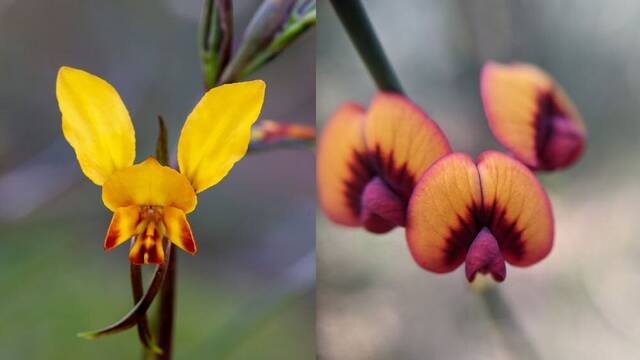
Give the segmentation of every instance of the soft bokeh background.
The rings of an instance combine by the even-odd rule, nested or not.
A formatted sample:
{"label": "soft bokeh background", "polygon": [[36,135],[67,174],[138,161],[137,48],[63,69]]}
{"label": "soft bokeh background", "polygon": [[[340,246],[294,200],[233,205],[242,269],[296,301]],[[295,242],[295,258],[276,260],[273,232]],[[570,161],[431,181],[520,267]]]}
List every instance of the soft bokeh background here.
{"label": "soft bokeh background", "polygon": [[[455,149],[476,155],[483,150],[501,148],[492,138],[480,102],[478,80],[481,63],[490,59],[501,61],[521,60],[536,63],[550,72],[563,85],[585,117],[589,132],[588,150],[579,163],[568,171],[539,176],[549,192],[555,213],[557,232],[555,248],[546,260],[528,269],[510,268],[501,289],[544,359],[637,359],[640,348],[640,220],[640,186],[637,179],[640,174],[640,71],[639,2],[630,1],[470,1],[406,0],[402,1],[364,0],[368,13],[407,93],[440,124]],[[400,229],[382,237],[333,225],[319,212],[317,230],[318,266],[318,352],[325,359],[510,359],[477,296],[468,290],[462,269],[448,275],[435,275],[421,270],[412,260]],[[318,127],[343,100],[356,100],[366,104],[376,89],[327,1],[319,3],[317,86]]]}
{"label": "soft bokeh background", "polygon": [[[132,306],[126,245],[105,255],[101,244],[111,216],[100,200],[100,189],[83,176],[71,150],[62,137],[59,112],[55,98],[55,76],[61,64],[83,68],[104,77],[118,89],[128,107],[137,130],[137,162],[153,153],[157,129],[156,115],[163,114],[169,126],[171,146],[175,146],[181,125],[202,93],[202,81],[196,43],[202,0],[127,1],[23,0],[0,0],[0,359],[135,359],[141,354],[135,330],[91,342],[75,337],[77,332],[99,328],[121,318]],[[314,239],[315,219],[314,154],[305,150],[285,150],[251,155],[239,163],[222,183],[199,196],[199,208],[189,217],[200,251],[195,258],[180,252],[178,267],[177,323],[175,346],[175,359],[227,358],[232,359],[308,359],[315,355]],[[269,87],[262,116],[284,121],[313,124],[315,117],[315,35],[312,29],[283,54],[252,77],[265,79]],[[261,1],[235,1],[236,32],[238,36]]]}

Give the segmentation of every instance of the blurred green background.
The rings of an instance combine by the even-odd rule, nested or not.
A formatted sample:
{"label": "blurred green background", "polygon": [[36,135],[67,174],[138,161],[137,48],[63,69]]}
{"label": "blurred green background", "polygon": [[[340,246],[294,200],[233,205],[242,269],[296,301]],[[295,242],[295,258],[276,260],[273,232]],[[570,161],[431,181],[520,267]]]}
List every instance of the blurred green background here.
{"label": "blurred green background", "polygon": [[[62,137],[59,112],[55,98],[55,76],[61,64],[83,68],[106,79],[117,88],[131,113],[137,134],[137,162],[153,154],[159,113],[168,121],[170,145],[175,146],[184,119],[201,96],[203,83],[197,51],[196,38],[202,0],[127,1],[21,0],[0,0],[0,293],[0,359],[139,359],[140,349],[135,330],[91,342],[75,337],[77,332],[99,328],[121,318],[132,306],[126,245],[105,255],[101,245],[112,214],[101,204],[100,189],[83,176],[71,150]],[[181,252],[178,261],[178,287],[175,359],[227,358],[232,359],[301,359],[315,356],[314,238],[315,220],[314,155],[307,150],[283,150],[246,156],[220,185],[200,195],[198,209],[189,218],[200,252],[194,257]],[[252,76],[267,81],[267,95],[261,117],[284,121],[313,124],[315,119],[315,35],[312,29],[273,62]],[[235,25],[238,38],[260,1],[235,1]]]}
{"label": "blurred green background", "polygon": [[[407,94],[440,124],[455,149],[476,155],[487,149],[502,149],[491,136],[480,102],[478,78],[483,62],[490,59],[505,62],[517,60],[535,63],[547,70],[563,85],[585,118],[589,132],[587,150],[581,160],[568,171],[539,175],[553,202],[556,224],[556,243],[550,257],[528,269],[509,267],[507,279],[500,287],[516,315],[544,359],[637,359],[640,351],[640,237],[639,205],[640,105],[640,24],[637,20],[640,3],[632,1],[501,1],[363,0],[370,18]],[[317,229],[318,273],[317,281],[318,321],[318,352],[323,359],[511,359],[476,295],[469,290],[461,268],[451,274],[437,275],[423,271],[412,260],[400,228],[384,236],[376,236],[359,229],[342,228],[331,223],[319,211]],[[317,58],[317,111],[319,128],[342,101],[353,100],[366,104],[376,89],[327,1],[319,3]]]}

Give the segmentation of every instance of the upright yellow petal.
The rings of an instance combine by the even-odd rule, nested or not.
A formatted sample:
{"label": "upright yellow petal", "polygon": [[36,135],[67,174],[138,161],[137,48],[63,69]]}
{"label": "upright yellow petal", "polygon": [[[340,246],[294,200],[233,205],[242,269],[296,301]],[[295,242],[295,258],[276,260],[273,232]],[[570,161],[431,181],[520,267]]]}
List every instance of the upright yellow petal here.
{"label": "upright yellow petal", "polygon": [[260,113],[264,97],[265,85],[263,81],[257,80],[223,85],[209,90],[202,98],[188,117],[183,127],[178,144],[178,159],[180,171],[190,180],[196,192],[200,192],[218,183],[228,173],[235,163],[243,157],[247,150],[251,135],[251,126],[257,119]]}
{"label": "upright yellow petal", "polygon": [[102,185],[111,174],[120,169],[132,165],[135,157],[135,138],[134,129],[127,110],[116,90],[108,83],[100,78],[84,71],[68,67],[61,67],[58,73],[56,88],[56,93],[60,110],[62,114],[62,127],[64,135],[67,140],[74,149],[82,170],[89,179],[98,185]]}

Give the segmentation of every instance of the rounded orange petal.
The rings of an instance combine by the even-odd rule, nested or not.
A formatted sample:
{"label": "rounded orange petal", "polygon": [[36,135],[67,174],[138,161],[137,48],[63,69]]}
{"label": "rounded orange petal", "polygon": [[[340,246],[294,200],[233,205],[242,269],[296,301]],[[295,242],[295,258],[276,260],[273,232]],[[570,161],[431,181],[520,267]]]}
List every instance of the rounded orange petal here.
{"label": "rounded orange petal", "polygon": [[367,152],[363,136],[364,116],[364,110],[360,105],[353,103],[345,103],[332,116],[327,123],[318,143],[317,158],[317,182],[319,203],[323,210],[332,221],[347,226],[358,226],[360,222],[361,202],[361,194],[374,173],[367,159]]}
{"label": "rounded orange petal", "polygon": [[102,197],[105,206],[113,211],[121,207],[133,205],[173,206],[187,213],[191,212],[195,208],[197,200],[194,190],[186,177],[170,167],[163,166],[152,156],[143,162],[118,171],[109,177],[103,186]]}
{"label": "rounded orange petal", "polygon": [[404,201],[408,200],[416,183],[429,166],[451,151],[448,141],[436,123],[429,118],[427,114],[407,98],[400,95],[388,93],[380,93],[373,98],[366,116],[365,133],[366,144],[369,152],[372,156],[376,170],[381,176],[400,196]]}
{"label": "rounded orange petal", "polygon": [[469,156],[457,152],[446,156],[431,166],[416,186],[408,206],[407,217],[406,236],[412,256],[419,265],[427,270],[438,273],[450,272],[457,268],[464,260],[468,248],[481,228],[478,223],[477,215],[482,199],[480,180],[476,166]]}
{"label": "rounded orange petal", "polygon": [[[409,203],[407,215],[406,236],[411,253],[418,264],[427,270],[438,273],[453,271],[464,262],[470,247],[482,229],[488,229],[499,247],[502,257],[511,264],[517,266],[529,266],[546,257],[552,248],[554,232],[553,217],[550,202],[545,192],[531,171],[520,162],[496,151],[489,151],[480,155],[477,166],[468,156],[461,154],[451,154],[436,162],[425,174],[416,186]],[[472,275],[487,264],[480,262],[476,268],[469,269]],[[502,280],[505,276],[494,263],[493,268]],[[499,255],[482,260],[500,262]]]}
{"label": "rounded orange petal", "polygon": [[513,265],[520,266],[532,265],[547,256],[553,246],[554,228],[552,209],[548,196],[532,172],[525,166],[519,162],[503,154],[493,151],[489,151],[479,155],[478,166],[482,188],[484,215],[486,224],[497,240],[506,261]]}
{"label": "rounded orange petal", "polygon": [[[549,170],[568,166],[576,160],[583,151],[586,134],[584,123],[576,108],[564,91],[545,71],[531,64],[518,63],[507,65],[490,62],[484,65],[481,75],[481,95],[489,126],[499,142],[509,150],[517,158],[532,168]],[[555,118],[566,122],[570,125],[569,140],[566,133],[560,135],[561,145],[554,141]],[[550,145],[553,149],[547,149]]]}

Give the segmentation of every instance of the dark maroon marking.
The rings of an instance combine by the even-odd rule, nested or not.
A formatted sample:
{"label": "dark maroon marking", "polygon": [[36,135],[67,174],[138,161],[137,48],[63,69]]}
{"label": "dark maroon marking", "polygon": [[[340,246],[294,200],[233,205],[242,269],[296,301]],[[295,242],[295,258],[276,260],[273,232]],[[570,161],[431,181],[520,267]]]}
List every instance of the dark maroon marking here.
{"label": "dark maroon marking", "polygon": [[445,255],[445,263],[449,266],[456,266],[462,263],[467,255],[470,247],[482,229],[488,229],[496,240],[499,248],[503,253],[507,252],[517,259],[521,258],[524,254],[524,244],[522,240],[522,231],[516,228],[516,221],[507,222],[505,219],[505,211],[498,206],[494,200],[491,206],[486,208],[478,207],[475,204],[468,206],[464,215],[457,214],[460,225],[454,228],[449,228],[450,235],[446,240],[446,246],[443,251]]}
{"label": "dark maroon marking", "polygon": [[[135,238],[135,242],[130,252],[129,257],[130,261],[136,264],[146,264],[153,263],[160,264],[164,259],[164,251],[162,247],[162,238],[161,240],[157,229],[154,229],[152,234],[147,234],[146,230]],[[144,261],[146,253],[148,256],[147,262]],[[151,237],[151,240],[148,245],[146,240]]]}
{"label": "dark maroon marking", "polygon": [[376,144],[374,151],[370,153],[370,158],[372,163],[380,176],[390,187],[393,191],[397,193],[404,203],[407,204],[415,186],[416,180],[413,174],[408,171],[407,163],[399,164],[395,163],[392,150],[386,157],[382,152],[380,145]]}
{"label": "dark maroon marking", "polygon": [[534,125],[536,130],[535,135],[535,149],[539,164],[538,168],[542,170],[551,170],[569,165],[579,157],[582,152],[584,140],[575,125],[569,119],[569,115],[558,103],[553,90],[550,91],[540,93],[538,97],[538,110],[535,116]]}
{"label": "dark maroon marking", "polygon": [[[349,168],[352,174],[349,178],[344,180],[345,188],[345,194],[348,206],[356,216],[362,216],[363,209],[362,197],[364,189],[371,179],[377,175],[387,186],[389,190],[399,198],[406,213],[406,208],[416,182],[414,175],[409,172],[406,163],[401,165],[395,164],[392,152],[385,157],[379,145],[376,146],[373,152],[362,153],[354,150],[352,155],[352,159],[349,164]],[[382,221],[380,215],[367,220],[367,225],[377,232],[386,232],[393,228],[392,224],[395,221]],[[377,221],[382,224],[376,225]]]}
{"label": "dark maroon marking", "polygon": [[111,225],[104,243],[104,247],[105,249],[109,249],[113,247],[116,241],[120,234],[120,231],[117,229],[111,229]]}
{"label": "dark maroon marking", "polygon": [[502,282],[506,276],[506,265],[497,241],[491,232],[486,228],[482,228],[471,244],[467,252],[465,259],[465,274],[469,282],[473,281],[477,273],[486,274],[490,274],[498,282]]}
{"label": "dark maroon marking", "polygon": [[566,115],[562,109],[559,106],[553,95],[552,91],[545,91],[538,94],[537,105],[537,112],[534,116],[535,138],[536,155],[540,159],[546,144],[551,136],[552,128],[551,123],[552,117],[557,116],[565,117]]}
{"label": "dark maroon marking", "polygon": [[[182,238],[180,239],[182,244],[184,244],[185,248],[185,250],[191,253],[195,253],[196,249],[195,242],[192,236],[192,233],[188,225],[184,224],[181,224],[181,228]],[[184,239],[188,239],[188,241],[182,241]]]}
{"label": "dark maroon marking", "polygon": [[463,262],[468,249],[479,231],[478,222],[473,210],[474,206],[467,208],[464,216],[456,214],[460,224],[457,228],[449,228],[449,236],[446,240],[446,246],[444,250],[445,256],[445,263],[450,266],[457,266]]}
{"label": "dark maroon marking", "polygon": [[505,211],[501,209],[499,212],[501,215],[501,222],[490,225],[490,230],[497,240],[501,250],[510,254],[519,260],[524,254],[524,244],[522,240],[522,231],[516,228],[516,221],[506,222],[504,218]]}
{"label": "dark maroon marking", "polygon": [[565,167],[573,163],[581,154],[583,150],[584,142],[583,136],[572,122],[566,118],[555,116],[552,119],[551,134],[539,156],[546,170],[552,170],[558,168]]}
{"label": "dark maroon marking", "polygon": [[368,157],[364,154],[353,150],[352,159],[349,163],[349,168],[352,175],[348,178],[343,180],[345,186],[344,189],[344,195],[347,199],[347,205],[357,218],[361,212],[361,196],[364,189],[367,184],[375,175],[375,170],[369,161]]}
{"label": "dark maroon marking", "polygon": [[154,232],[152,241],[148,247],[145,246],[143,251],[148,254],[147,263],[161,263],[164,259],[162,245],[162,241],[160,240],[158,235]]}

